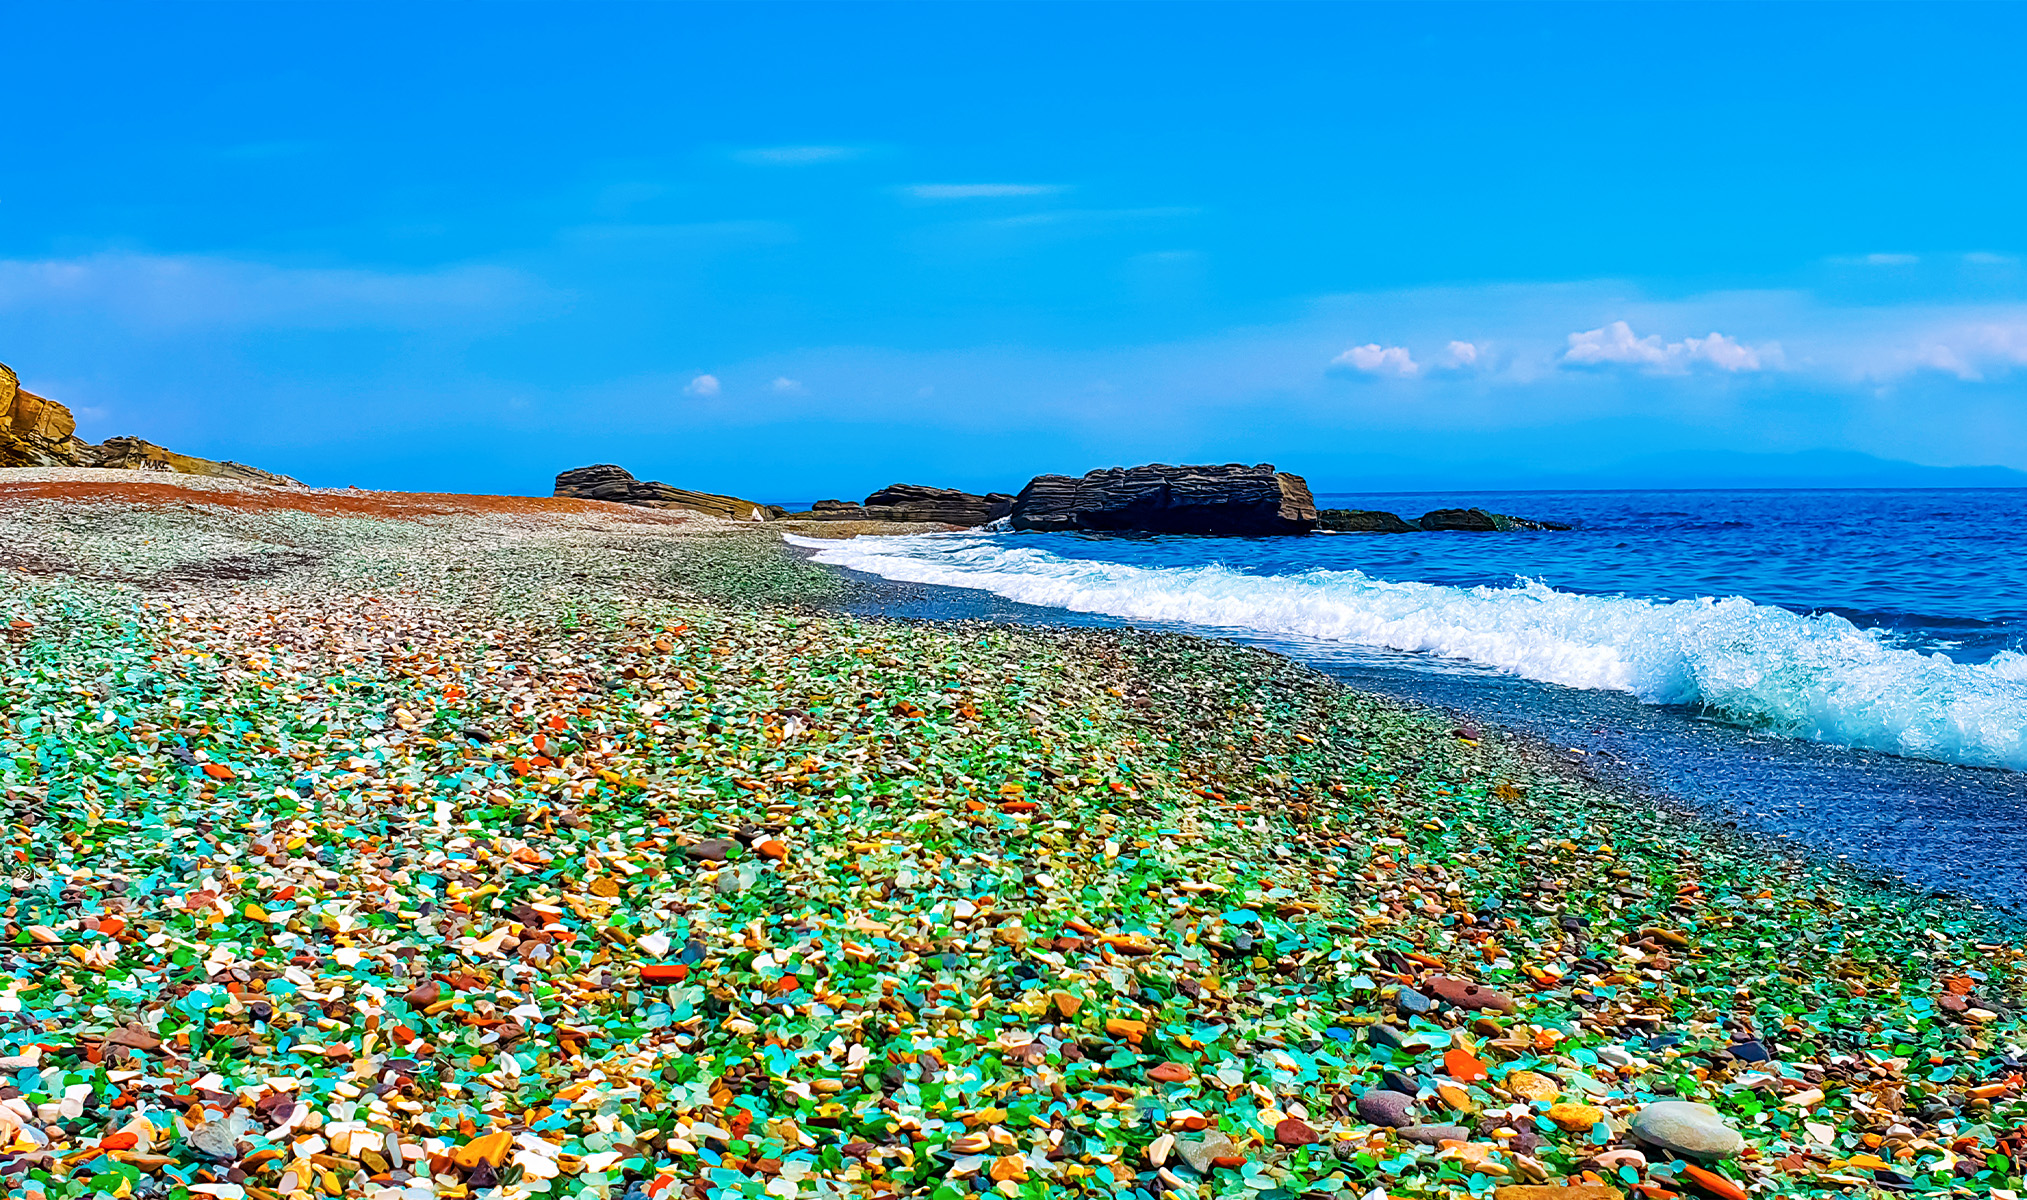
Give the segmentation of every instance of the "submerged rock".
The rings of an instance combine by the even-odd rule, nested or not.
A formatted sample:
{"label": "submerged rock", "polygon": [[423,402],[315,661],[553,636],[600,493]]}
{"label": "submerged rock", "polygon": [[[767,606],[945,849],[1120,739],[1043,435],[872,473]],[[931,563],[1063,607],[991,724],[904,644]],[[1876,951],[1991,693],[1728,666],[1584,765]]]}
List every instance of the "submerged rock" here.
{"label": "submerged rock", "polygon": [[1547,531],[1567,531],[1572,527],[1561,523],[1508,516],[1473,507],[1432,510],[1421,517],[1416,524],[1421,530],[1428,531],[1505,532],[1520,530]]}
{"label": "submerged rock", "polygon": [[1032,480],[1012,502],[1011,521],[1015,530],[1133,532],[1238,536],[1304,533],[1317,527],[1318,514],[1306,483],[1301,477],[1276,471],[1272,465],[1173,466],[1154,464],[1135,467],[1095,470],[1079,478],[1044,474]]}
{"label": "submerged rock", "polygon": [[1374,510],[1320,509],[1318,513],[1318,529],[1340,532],[1404,533],[1416,532],[1419,527],[1390,512]]}

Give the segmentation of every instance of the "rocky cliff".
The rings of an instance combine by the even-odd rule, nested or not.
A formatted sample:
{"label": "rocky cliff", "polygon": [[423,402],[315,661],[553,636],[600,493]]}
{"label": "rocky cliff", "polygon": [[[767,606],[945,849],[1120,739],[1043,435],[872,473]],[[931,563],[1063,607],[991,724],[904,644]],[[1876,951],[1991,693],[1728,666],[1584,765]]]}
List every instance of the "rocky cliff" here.
{"label": "rocky cliff", "polygon": [[135,437],[114,437],[97,446],[75,437],[75,420],[66,406],[22,389],[15,372],[0,363],[0,467],[67,466],[156,471],[236,479],[280,485],[301,486],[295,479],[228,461],[215,461],[179,454]]}
{"label": "rocky cliff", "polygon": [[1095,470],[1079,478],[1059,475],[1036,476],[1014,500],[1010,516],[1013,527],[1020,530],[1179,533],[1237,536],[1302,533],[1316,528],[1318,516],[1311,493],[1302,477],[1276,471],[1272,465],[1173,466],[1152,464],[1144,466]]}
{"label": "rocky cliff", "polygon": [[1005,493],[975,494],[949,489],[907,484],[894,484],[872,494],[861,504],[832,500],[818,501],[809,512],[788,514],[791,519],[939,523],[969,527],[981,525],[1009,514],[1014,497]]}
{"label": "rocky cliff", "polygon": [[734,520],[770,520],[782,515],[780,509],[728,496],[690,491],[658,482],[637,480],[625,469],[613,464],[600,464],[564,471],[556,477],[554,496],[616,502],[646,507],[683,509]]}

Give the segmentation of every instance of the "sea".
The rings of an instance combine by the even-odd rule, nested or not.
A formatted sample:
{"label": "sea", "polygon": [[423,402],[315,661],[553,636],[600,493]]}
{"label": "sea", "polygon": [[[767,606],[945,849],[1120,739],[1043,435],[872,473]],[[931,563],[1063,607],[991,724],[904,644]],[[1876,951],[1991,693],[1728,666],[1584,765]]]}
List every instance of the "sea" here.
{"label": "sea", "polygon": [[787,537],[819,563],[918,587],[878,607],[918,615],[1177,629],[1223,637],[1285,653],[1366,690],[1438,707],[1548,743],[1572,762],[1792,845],[1796,853],[1835,858],[1982,904],[2027,915],[2027,489],[1571,491],[1319,494],[1318,506],[1390,510],[1411,519],[1432,508],[1469,507],[1572,525],[1570,531],[1315,535],[1263,538],[1050,534],[990,530],[830,540]]}

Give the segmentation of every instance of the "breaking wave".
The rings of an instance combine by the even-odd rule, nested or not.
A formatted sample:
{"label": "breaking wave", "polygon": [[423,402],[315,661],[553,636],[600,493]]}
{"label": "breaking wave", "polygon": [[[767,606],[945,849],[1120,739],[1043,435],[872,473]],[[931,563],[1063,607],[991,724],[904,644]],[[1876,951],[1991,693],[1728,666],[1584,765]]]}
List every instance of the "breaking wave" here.
{"label": "breaking wave", "polygon": [[1023,603],[1146,621],[1169,622],[1329,641],[1469,661],[1543,683],[1627,692],[1650,704],[1698,705],[1727,719],[1776,733],[1940,761],[2027,770],[2027,655],[2004,650],[1980,665],[1897,647],[1834,614],[1805,615],[1738,597],[1658,600],[1570,593],[1525,579],[1509,587],[1458,587],[1380,580],[1357,570],[1314,569],[1286,575],[1252,575],[1220,565],[1152,567],[1065,558],[1006,538],[973,533],[833,541],[786,536],[823,562],[902,581],[981,589]]}

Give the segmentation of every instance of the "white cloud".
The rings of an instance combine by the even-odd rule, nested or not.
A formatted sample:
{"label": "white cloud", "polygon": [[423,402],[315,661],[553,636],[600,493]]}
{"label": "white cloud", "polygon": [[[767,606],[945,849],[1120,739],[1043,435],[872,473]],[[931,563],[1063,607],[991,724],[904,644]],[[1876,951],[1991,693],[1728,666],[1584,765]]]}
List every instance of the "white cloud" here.
{"label": "white cloud", "polygon": [[919,184],[902,188],[905,193],[918,199],[931,200],[958,200],[1051,195],[1066,191],[1064,187],[1057,185],[1023,184]]}
{"label": "white cloud", "polygon": [[2027,322],[1976,324],[1933,336],[1915,352],[1914,361],[1918,368],[1944,372],[1968,382],[1980,382],[1990,374],[2009,372],[2016,368],[2027,367]]}
{"label": "white cloud", "polygon": [[778,394],[789,395],[799,395],[806,392],[804,385],[799,381],[783,376],[775,378],[771,385],[771,390]]}
{"label": "white cloud", "polygon": [[1963,261],[1968,264],[1984,266],[2016,266],[2021,260],[2015,256],[1984,251],[1974,251],[1963,255]]}
{"label": "white cloud", "polygon": [[798,145],[747,149],[734,152],[732,157],[737,161],[750,165],[779,166],[798,166],[843,161],[858,157],[863,151],[856,147],[829,145]]}
{"label": "white cloud", "polygon": [[1664,343],[1659,335],[1636,336],[1627,322],[1619,320],[1597,329],[1569,334],[1561,362],[1569,366],[1592,367],[1620,365],[1641,367],[1657,373],[1680,374],[1699,364],[1728,372],[1755,372],[1779,361],[1779,345],[1771,344],[1755,349],[1715,331],[1705,338],[1689,337],[1680,342]]}
{"label": "white cloud", "polygon": [[1420,373],[1421,367],[1413,359],[1408,349],[1401,346],[1382,347],[1375,342],[1349,349],[1331,360],[1331,366],[1377,376],[1411,377]]}
{"label": "white cloud", "polygon": [[1478,363],[1482,355],[1481,349],[1472,342],[1452,340],[1446,346],[1444,364],[1454,369],[1463,369],[1471,367]]}
{"label": "white cloud", "polygon": [[1864,261],[1867,265],[1878,266],[1903,266],[1916,264],[1920,261],[1919,256],[1913,254],[1899,253],[1873,253],[1865,256]]}
{"label": "white cloud", "polygon": [[717,377],[709,374],[700,374],[691,380],[683,389],[686,394],[702,397],[712,397],[720,394],[721,384]]}

